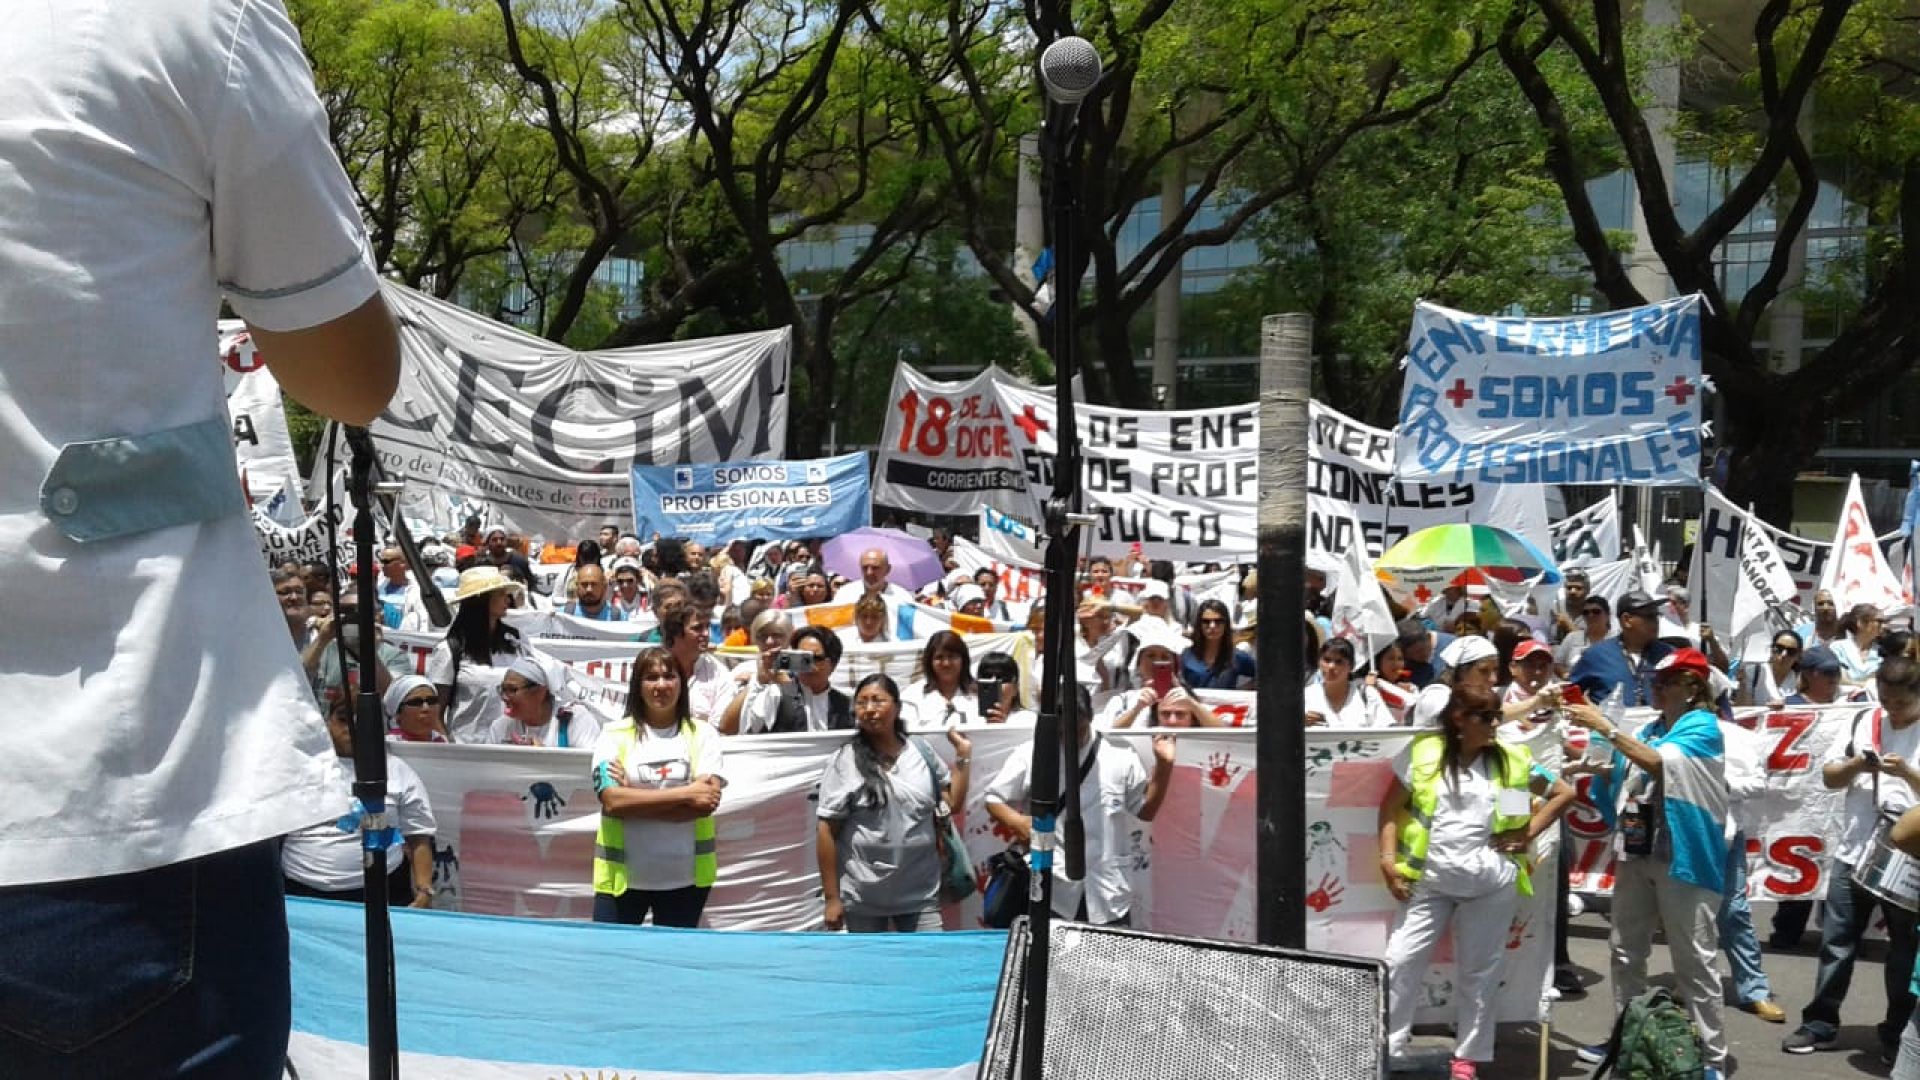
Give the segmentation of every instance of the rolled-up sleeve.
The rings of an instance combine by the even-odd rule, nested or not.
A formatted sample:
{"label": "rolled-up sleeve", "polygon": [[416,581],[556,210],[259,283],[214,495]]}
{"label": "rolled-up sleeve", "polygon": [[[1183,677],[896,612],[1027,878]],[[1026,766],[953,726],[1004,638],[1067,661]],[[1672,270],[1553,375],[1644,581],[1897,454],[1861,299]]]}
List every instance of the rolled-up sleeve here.
{"label": "rolled-up sleeve", "polygon": [[242,6],[226,60],[226,82],[208,132],[213,168],[211,223],[214,269],[234,311],[251,324],[269,330],[298,330],[318,325],[352,312],[379,288],[352,189],[327,136],[328,124],[294,26],[276,0],[250,0]]}

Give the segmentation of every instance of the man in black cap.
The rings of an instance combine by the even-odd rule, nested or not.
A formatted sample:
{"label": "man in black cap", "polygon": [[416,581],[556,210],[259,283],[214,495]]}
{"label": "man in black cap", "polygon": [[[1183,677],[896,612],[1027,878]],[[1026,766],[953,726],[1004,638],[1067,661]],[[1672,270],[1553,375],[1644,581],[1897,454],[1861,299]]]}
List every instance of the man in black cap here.
{"label": "man in black cap", "polygon": [[1785,699],[1787,705],[1821,705],[1847,701],[1866,700],[1866,694],[1842,687],[1842,666],[1837,655],[1825,646],[1817,645],[1804,650],[1794,666],[1800,677],[1798,691]]}
{"label": "man in black cap", "polygon": [[1571,670],[1569,680],[1580,687],[1595,703],[1604,701],[1618,690],[1626,707],[1654,705],[1651,690],[1654,667],[1672,648],[1659,640],[1659,601],[1642,591],[1634,590],[1622,595],[1617,604],[1618,635],[1589,646]]}

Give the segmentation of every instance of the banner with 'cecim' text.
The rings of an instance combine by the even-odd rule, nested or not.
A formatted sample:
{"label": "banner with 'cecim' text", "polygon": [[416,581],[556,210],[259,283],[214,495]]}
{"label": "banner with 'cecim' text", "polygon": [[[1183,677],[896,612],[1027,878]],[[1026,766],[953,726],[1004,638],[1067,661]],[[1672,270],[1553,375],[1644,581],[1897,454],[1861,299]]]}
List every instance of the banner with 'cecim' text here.
{"label": "banner with 'cecim' text", "polygon": [[577,352],[393,283],[383,285],[400,327],[403,361],[399,387],[389,408],[370,426],[386,476],[410,483],[403,505],[423,505],[422,517],[439,521],[433,502],[455,495],[493,506],[501,523],[523,533],[565,538],[633,517],[629,470],[636,465],[727,462],[775,456],[784,450],[789,398],[790,331],[783,329],[595,352]]}

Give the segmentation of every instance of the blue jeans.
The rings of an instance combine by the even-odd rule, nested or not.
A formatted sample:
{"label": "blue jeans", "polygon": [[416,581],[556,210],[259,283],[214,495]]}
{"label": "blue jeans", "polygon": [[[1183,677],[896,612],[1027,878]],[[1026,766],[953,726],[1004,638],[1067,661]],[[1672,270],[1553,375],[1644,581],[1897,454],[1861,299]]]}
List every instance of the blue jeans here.
{"label": "blue jeans", "polygon": [[11,1078],[127,1077],[266,1078],[282,1076],[291,1021],[287,924],[276,843],[269,841],[166,867],[100,879],[0,889],[0,937],[6,954],[0,965],[0,1072]]}
{"label": "blue jeans", "polygon": [[1836,864],[1830,868],[1831,881],[1826,892],[1822,936],[1813,1000],[1803,1010],[1803,1026],[1824,1039],[1837,1035],[1840,1008],[1848,991],[1861,937],[1876,907],[1882,909],[1887,924],[1889,941],[1883,969],[1886,1003],[1884,1018],[1877,1031],[1883,1043],[1897,1040],[1912,1015],[1916,1000],[1909,987],[1915,965],[1915,914],[1883,902],[1852,882],[1851,868]]}
{"label": "blue jeans", "polygon": [[1720,949],[1726,954],[1734,986],[1734,1004],[1743,1005],[1771,999],[1772,991],[1768,977],[1762,966],[1762,953],[1753,923],[1747,892],[1747,861],[1745,833],[1736,833],[1729,847],[1722,894],[1723,899],[1717,919]]}

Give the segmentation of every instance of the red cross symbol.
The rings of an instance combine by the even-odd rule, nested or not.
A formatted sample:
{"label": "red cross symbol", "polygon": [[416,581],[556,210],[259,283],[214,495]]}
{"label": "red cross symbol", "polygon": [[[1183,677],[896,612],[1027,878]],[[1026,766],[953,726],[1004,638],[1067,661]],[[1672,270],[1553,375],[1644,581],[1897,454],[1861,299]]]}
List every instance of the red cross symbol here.
{"label": "red cross symbol", "polygon": [[1689,399],[1697,391],[1682,377],[1676,376],[1672,384],[1664,388],[1662,392],[1673,399],[1678,407],[1684,407]]}
{"label": "red cross symbol", "polygon": [[1050,430],[1050,425],[1039,418],[1034,405],[1026,405],[1019,416],[1012,422],[1024,432],[1030,443],[1037,443],[1037,433],[1044,430]]}
{"label": "red cross symbol", "polygon": [[1473,391],[1468,388],[1464,379],[1456,379],[1452,388],[1442,395],[1450,400],[1455,408],[1461,408],[1469,400],[1474,397]]}
{"label": "red cross symbol", "polygon": [[1414,590],[1413,595],[1417,602],[1424,604],[1430,601],[1433,595],[1430,589],[1424,585],[1420,585]]}

